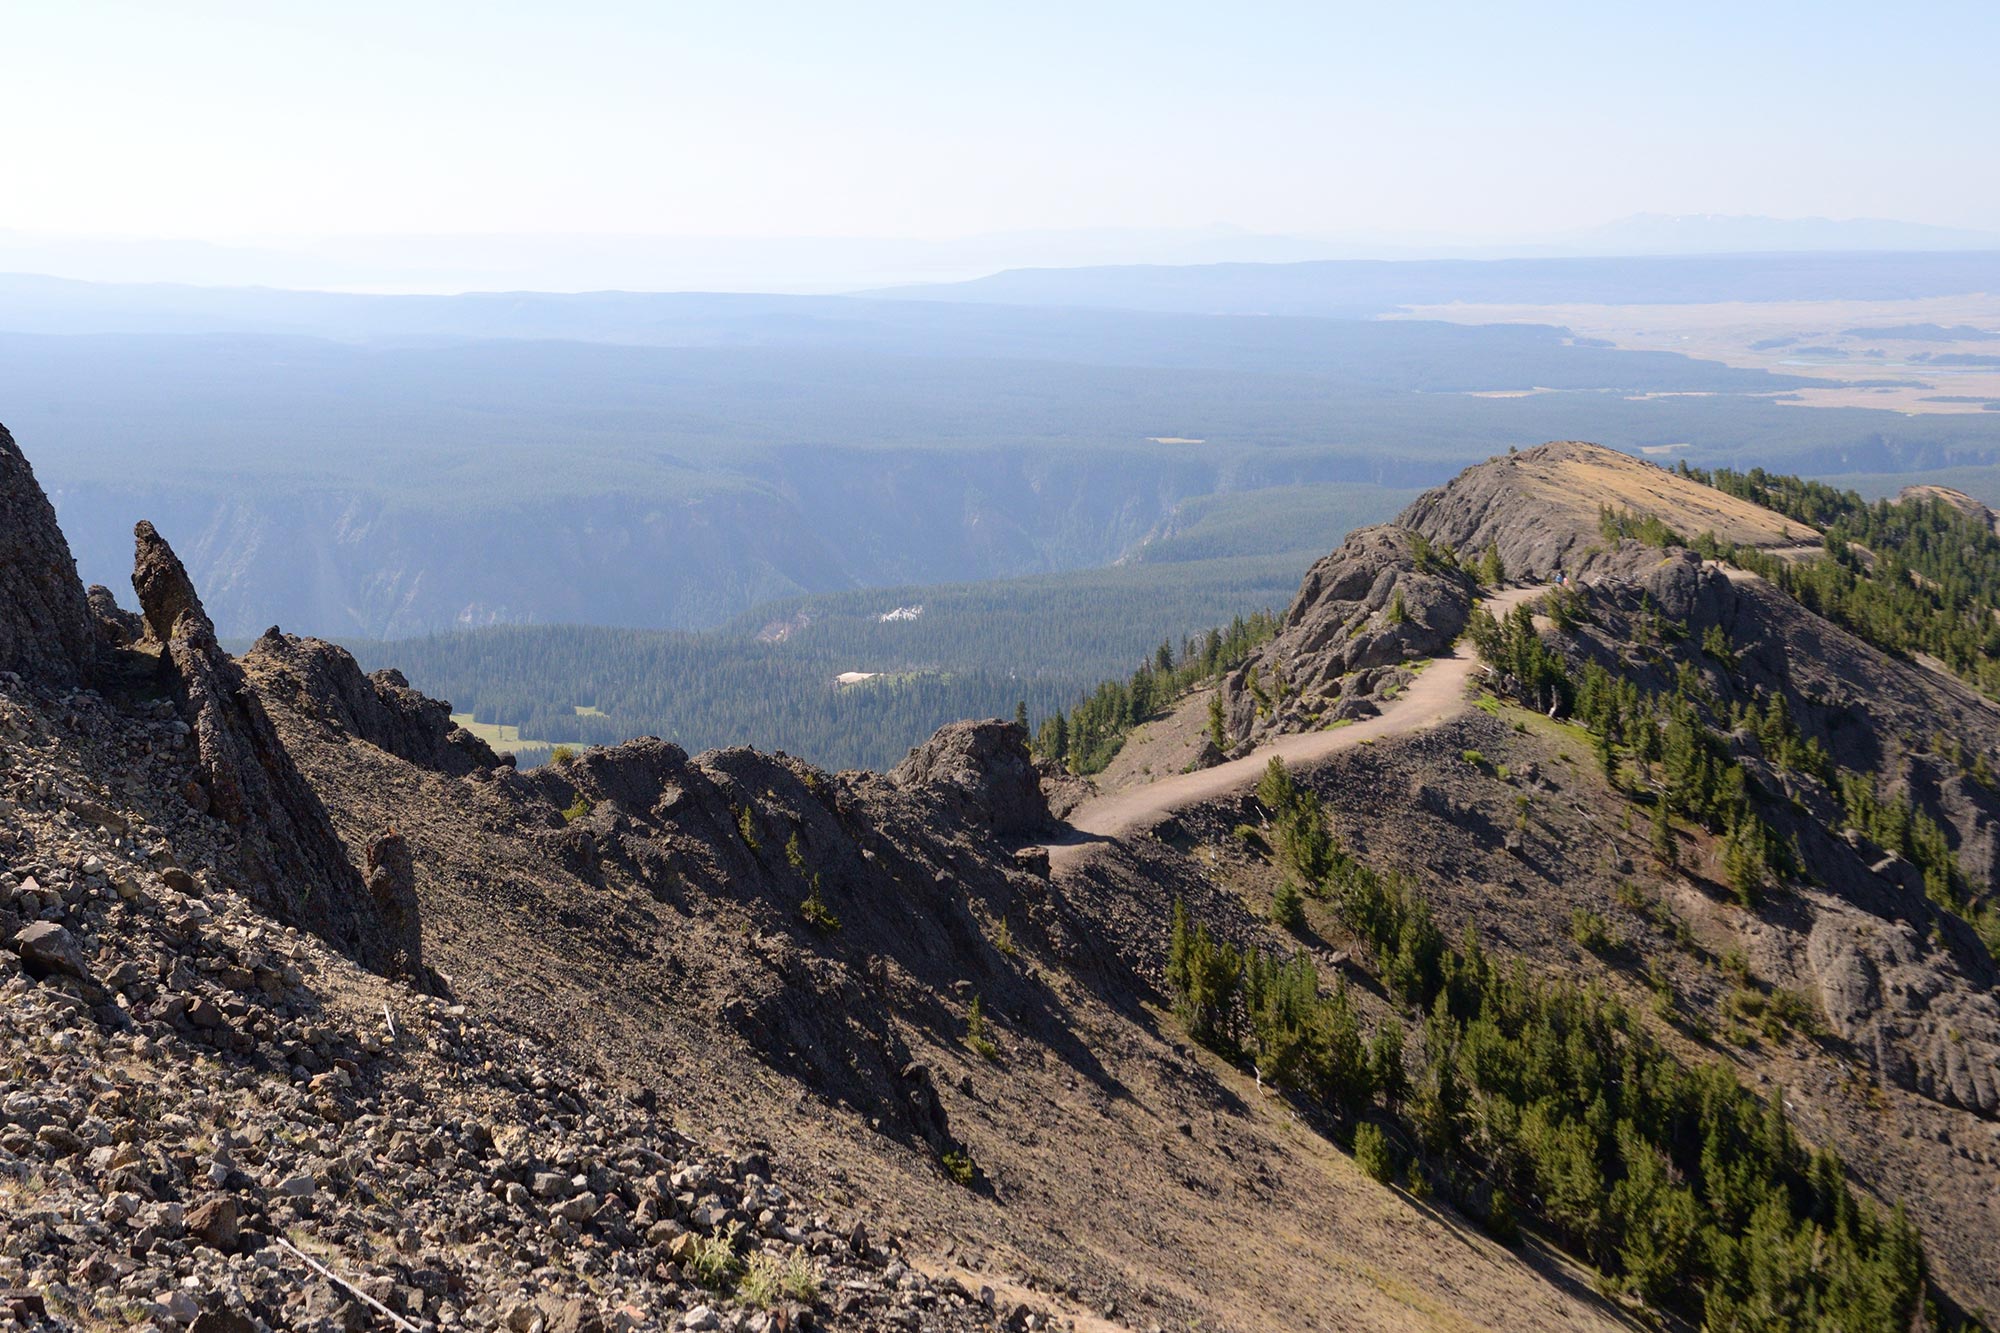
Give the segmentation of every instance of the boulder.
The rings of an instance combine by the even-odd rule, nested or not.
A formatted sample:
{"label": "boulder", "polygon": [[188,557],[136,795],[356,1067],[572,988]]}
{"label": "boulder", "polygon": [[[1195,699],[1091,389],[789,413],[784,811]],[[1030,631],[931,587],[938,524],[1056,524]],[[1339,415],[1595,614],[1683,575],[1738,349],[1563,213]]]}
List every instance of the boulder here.
{"label": "boulder", "polygon": [[997,719],[948,723],[889,772],[890,781],[905,789],[930,793],[967,823],[1000,836],[1026,836],[1044,832],[1052,822],[1039,774],[1028,751],[1026,731],[1016,723]]}
{"label": "boulder", "polygon": [[233,1196],[222,1195],[204,1201],[186,1215],[184,1226],[188,1234],[217,1250],[227,1252],[235,1247],[240,1235],[240,1222],[238,1204]]}
{"label": "boulder", "polygon": [[64,926],[52,922],[38,922],[28,926],[13,937],[13,946],[29,974],[44,979],[59,975],[86,980],[89,974],[86,961],[75,939]]}

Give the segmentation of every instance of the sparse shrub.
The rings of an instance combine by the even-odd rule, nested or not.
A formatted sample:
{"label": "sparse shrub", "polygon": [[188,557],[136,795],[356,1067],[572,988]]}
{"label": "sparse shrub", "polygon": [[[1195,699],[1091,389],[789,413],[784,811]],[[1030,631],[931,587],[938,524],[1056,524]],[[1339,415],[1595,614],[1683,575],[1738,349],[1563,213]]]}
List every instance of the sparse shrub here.
{"label": "sparse shrub", "polygon": [[1394,1161],[1387,1137],[1378,1125],[1369,1122],[1358,1126],[1354,1138],[1354,1154],[1357,1165],[1376,1182],[1387,1184],[1394,1176]]}
{"label": "sparse shrub", "polygon": [[589,815],[594,809],[593,803],[583,793],[578,792],[571,805],[562,811],[562,816],[566,823],[572,823]]}
{"label": "sparse shrub", "polygon": [[842,923],[824,899],[819,875],[813,875],[811,891],[801,905],[801,915],[808,925],[822,933],[829,934],[839,931]]}
{"label": "sparse shrub", "polygon": [[1232,831],[1232,835],[1248,847],[1260,851],[1268,851],[1268,845],[1261,831],[1254,826],[1246,823],[1239,823]]}
{"label": "sparse shrub", "polygon": [[720,1236],[696,1237],[681,1260],[683,1268],[695,1282],[712,1290],[726,1290],[743,1269],[730,1241]]}
{"label": "sparse shrub", "polygon": [[1003,916],[997,920],[993,937],[994,946],[1003,956],[1011,958],[1017,956],[1018,950],[1008,920]]}
{"label": "sparse shrub", "polygon": [[1578,944],[1594,953],[1607,953],[1622,947],[1625,942],[1605,916],[1586,908],[1578,907],[1572,911],[1570,927],[1571,938]]}
{"label": "sparse shrub", "polygon": [[966,1044],[973,1052],[990,1061],[997,1061],[1000,1053],[997,1045],[990,1037],[981,997],[974,995],[968,1011]]}
{"label": "sparse shrub", "polygon": [[1400,625],[1406,623],[1408,619],[1408,615],[1401,590],[1397,589],[1393,594],[1384,614],[1385,622],[1390,625]]}
{"label": "sparse shrub", "polygon": [[817,1302],[820,1292],[818,1279],[804,1253],[796,1253],[782,1260],[767,1252],[760,1251],[750,1257],[736,1292],[741,1301],[756,1308],[771,1309],[787,1298],[809,1305]]}
{"label": "sparse shrub", "polygon": [[1462,758],[1465,763],[1476,768],[1484,768],[1486,764],[1486,758],[1480,750],[1468,748],[1462,752]]}
{"label": "sparse shrub", "polygon": [[760,844],[756,831],[754,813],[747,804],[738,808],[737,825],[740,837],[748,849],[754,853],[760,852]]}
{"label": "sparse shrub", "polygon": [[947,1150],[942,1156],[941,1162],[946,1172],[955,1182],[964,1187],[971,1188],[976,1180],[978,1168],[968,1152],[960,1149]]}
{"label": "sparse shrub", "polygon": [[566,744],[558,744],[553,746],[550,752],[549,762],[553,765],[559,765],[575,759],[579,751],[573,746]]}

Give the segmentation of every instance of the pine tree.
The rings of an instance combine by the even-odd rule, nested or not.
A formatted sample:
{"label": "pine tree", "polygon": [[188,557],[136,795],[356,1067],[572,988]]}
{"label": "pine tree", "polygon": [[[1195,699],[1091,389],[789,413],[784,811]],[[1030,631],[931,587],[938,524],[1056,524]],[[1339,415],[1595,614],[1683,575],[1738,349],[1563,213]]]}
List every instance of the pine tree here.
{"label": "pine tree", "polygon": [[1221,691],[1219,688],[1211,694],[1208,705],[1208,719],[1207,726],[1208,738],[1218,751],[1227,750],[1229,740]]}
{"label": "pine tree", "polygon": [[1669,867],[1677,867],[1677,847],[1664,794],[1655,798],[1653,805],[1651,835],[1652,850],[1662,863]]}
{"label": "pine tree", "polygon": [[1296,884],[1290,876],[1285,876],[1281,881],[1274,895],[1271,910],[1271,920],[1284,930],[1295,931],[1304,924],[1303,898]]}
{"label": "pine tree", "polygon": [[1506,577],[1504,565],[1496,543],[1489,541],[1481,558],[1479,566],[1479,577],[1482,584],[1497,589],[1503,585]]}

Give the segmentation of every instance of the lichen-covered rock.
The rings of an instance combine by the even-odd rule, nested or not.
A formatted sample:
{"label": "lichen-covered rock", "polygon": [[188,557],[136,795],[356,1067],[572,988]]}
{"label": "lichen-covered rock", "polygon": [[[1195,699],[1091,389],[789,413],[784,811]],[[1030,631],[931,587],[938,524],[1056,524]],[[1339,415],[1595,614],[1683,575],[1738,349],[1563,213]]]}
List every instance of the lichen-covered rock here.
{"label": "lichen-covered rock", "polygon": [[0,425],[0,671],[10,671],[43,684],[74,684],[96,658],[97,632],[70,549],[57,524],[55,512],[10,433]]}
{"label": "lichen-covered rock", "polygon": [[1046,831],[1052,820],[1037,770],[1027,748],[1025,731],[1015,723],[995,719],[952,723],[940,729],[889,772],[889,779],[901,788],[927,790],[948,805],[966,823],[1001,836],[1024,836]]}

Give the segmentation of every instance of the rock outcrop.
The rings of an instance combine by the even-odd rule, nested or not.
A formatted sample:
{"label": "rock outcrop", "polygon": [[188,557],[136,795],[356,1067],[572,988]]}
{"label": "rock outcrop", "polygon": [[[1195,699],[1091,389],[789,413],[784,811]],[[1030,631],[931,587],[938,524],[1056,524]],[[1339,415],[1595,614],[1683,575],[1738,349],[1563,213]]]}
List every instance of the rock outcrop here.
{"label": "rock outcrop", "polygon": [[1901,487],[1896,498],[1898,502],[1917,500],[1935,500],[1943,503],[1967,517],[2000,533],[2000,515],[1984,503],[1957,489],[1928,484]]}
{"label": "rock outcrop", "polygon": [[284,635],[274,627],[259,639],[242,661],[246,671],[259,677],[261,687],[283,693],[306,714],[421,767],[455,775],[497,767],[503,762],[484,742],[451,720],[451,704],[429,698],[412,688],[400,671],[384,670],[365,676],[346,649],[318,639]]}
{"label": "rock outcrop", "polygon": [[187,794],[191,803],[237,830],[237,867],[252,897],[282,920],[314,932],[371,969],[422,975],[415,922],[392,918],[374,899],[350,860],[319,799],[300,774],[238,664],[224,653],[183,564],[149,522],[137,524],[134,582],[146,625],[148,646],[157,647],[180,715],[193,734],[196,776]]}
{"label": "rock outcrop", "polygon": [[1822,1007],[1835,1034],[1852,1045],[1885,1080],[1938,1101],[1990,1118],[2000,1113],[2000,1009],[1987,978],[1967,978],[1907,920],[1886,920],[1857,912],[1823,910],[1812,924],[1806,950]]}
{"label": "rock outcrop", "polygon": [[1373,714],[1378,697],[1409,679],[1400,664],[1443,654],[1463,630],[1473,603],[1474,585],[1464,573],[1422,555],[1408,530],[1382,524],[1352,532],[1342,547],[1317,562],[1306,575],[1276,637],[1224,680],[1222,689],[1229,740],[1237,747],[1267,734],[1307,730],[1341,719]]}
{"label": "rock outcrop", "polygon": [[145,637],[146,629],[143,617],[119,606],[112,591],[103,585],[92,585],[87,591],[87,603],[94,619],[100,643],[108,648],[131,647]]}
{"label": "rock outcrop", "polygon": [[12,436],[0,425],[0,671],[11,671],[40,684],[58,685],[76,683],[94,661],[97,643],[95,624],[67,542],[57,524],[55,512]]}
{"label": "rock outcrop", "polygon": [[1025,731],[1015,723],[997,720],[955,722],[942,728],[889,772],[890,781],[907,790],[926,792],[949,808],[956,820],[1002,837],[1028,836],[1046,831],[1052,821],[1048,802],[1042,790],[1040,776],[1027,749]]}

